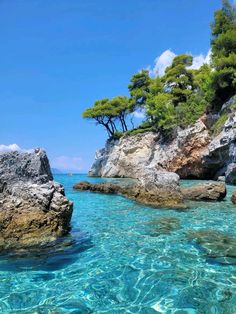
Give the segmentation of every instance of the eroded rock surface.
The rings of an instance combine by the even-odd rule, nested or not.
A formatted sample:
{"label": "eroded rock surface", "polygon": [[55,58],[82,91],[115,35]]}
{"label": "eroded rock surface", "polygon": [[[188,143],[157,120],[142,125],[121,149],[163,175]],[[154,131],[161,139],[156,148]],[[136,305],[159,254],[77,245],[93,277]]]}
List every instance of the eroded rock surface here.
{"label": "eroded rock surface", "polygon": [[71,215],[72,215],[73,205],[65,196],[63,187],[59,184],[53,181],[48,159],[45,152],[41,148],[30,153],[12,152],[0,154],[0,249],[24,247],[32,246],[45,243],[65,234],[69,231]]}
{"label": "eroded rock surface", "polygon": [[183,130],[178,130],[177,135],[172,141],[168,141],[158,133],[150,132],[133,136],[125,136],[118,140],[108,141],[104,149],[97,151],[95,161],[89,173],[91,176],[114,177],[119,177],[142,178],[148,168],[154,171],[164,171],[175,172],[183,178],[192,177],[201,178],[205,175],[207,171],[202,162],[202,156],[207,149],[210,139],[207,128],[203,121],[199,120],[195,125]]}
{"label": "eroded rock surface", "polygon": [[232,203],[235,204],[236,204],[236,191],[233,191],[231,198]]}
{"label": "eroded rock surface", "polygon": [[229,115],[229,117],[225,123],[222,130],[219,135],[214,138],[210,143],[208,147],[208,151],[203,155],[203,161],[205,165],[209,170],[210,174],[213,179],[217,179],[218,177],[225,176],[225,181],[230,184],[236,184],[236,113],[234,112]]}
{"label": "eroded rock surface", "polygon": [[166,139],[158,133],[149,132],[132,136],[124,136],[118,140],[111,140],[107,142],[105,147],[97,152],[94,164],[89,172],[89,176],[116,177],[141,178],[145,175],[146,169],[152,169],[153,172],[162,171],[176,172],[182,179],[191,178],[214,180],[225,177],[226,183],[232,184],[236,184],[236,112],[231,112],[219,135],[212,137],[209,127],[208,119],[204,116],[193,125],[183,130],[179,128],[176,132],[176,136],[171,140]]}
{"label": "eroded rock surface", "polygon": [[146,175],[140,178],[139,182],[136,184],[128,185],[124,187],[117,184],[107,183],[102,183],[94,184],[87,182],[81,182],[75,185],[74,189],[83,191],[88,190],[95,192],[105,193],[110,194],[119,194],[135,200],[143,204],[150,205],[156,207],[183,207],[183,197],[179,185],[179,177],[177,174],[164,172],[159,172],[155,173],[147,171]]}
{"label": "eroded rock surface", "polygon": [[227,192],[226,191],[226,187],[224,182],[207,182],[209,183],[200,184],[187,188],[182,188],[181,191],[185,199],[191,200],[202,201],[222,201],[225,197]]}

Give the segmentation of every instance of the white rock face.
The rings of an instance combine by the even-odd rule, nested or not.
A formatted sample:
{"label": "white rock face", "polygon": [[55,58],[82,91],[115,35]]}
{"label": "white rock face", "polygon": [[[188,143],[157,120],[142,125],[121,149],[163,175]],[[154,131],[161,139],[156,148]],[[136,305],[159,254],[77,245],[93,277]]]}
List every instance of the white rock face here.
{"label": "white rock face", "polygon": [[184,130],[179,130],[175,139],[169,142],[157,133],[149,132],[132,136],[124,136],[119,140],[107,142],[105,148],[97,152],[95,161],[89,173],[91,176],[114,177],[122,177],[139,178],[143,177],[147,169],[154,171],[165,171],[176,172],[182,177],[188,177],[190,172],[192,176],[201,177],[204,171],[201,157],[203,153],[207,148],[210,138],[205,124],[200,119],[194,126]]}
{"label": "white rock face", "polygon": [[178,130],[174,139],[169,141],[157,133],[149,132],[132,136],[124,136],[120,139],[115,141],[108,141],[105,147],[97,152],[94,164],[89,172],[89,176],[116,177],[143,178],[146,172],[150,172],[167,171],[177,173],[182,178],[215,179],[225,177],[226,182],[232,184],[236,184],[236,113],[232,112],[224,125],[222,132],[214,138],[211,137],[208,129],[204,122],[204,119],[199,119],[194,125],[183,130]]}

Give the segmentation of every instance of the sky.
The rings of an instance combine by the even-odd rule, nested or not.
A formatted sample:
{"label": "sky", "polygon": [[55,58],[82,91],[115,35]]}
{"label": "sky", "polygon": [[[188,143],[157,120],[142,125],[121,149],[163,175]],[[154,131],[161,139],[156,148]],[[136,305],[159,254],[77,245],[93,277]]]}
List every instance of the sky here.
{"label": "sky", "polygon": [[[96,150],[103,147],[107,136],[104,130],[90,121],[83,120],[81,116],[83,111],[98,99],[120,95],[128,95],[127,87],[131,76],[142,68],[149,68],[151,75],[162,74],[166,65],[172,60],[175,54],[191,53],[194,57],[196,67],[208,60],[210,44],[210,24],[215,10],[221,7],[221,0],[55,0],[0,0],[0,37],[1,41],[0,58],[0,149],[11,150],[15,148],[28,149],[40,146],[46,150],[52,166],[59,169],[83,173],[88,170],[94,159]],[[137,115],[137,119],[142,120],[142,115]]]}

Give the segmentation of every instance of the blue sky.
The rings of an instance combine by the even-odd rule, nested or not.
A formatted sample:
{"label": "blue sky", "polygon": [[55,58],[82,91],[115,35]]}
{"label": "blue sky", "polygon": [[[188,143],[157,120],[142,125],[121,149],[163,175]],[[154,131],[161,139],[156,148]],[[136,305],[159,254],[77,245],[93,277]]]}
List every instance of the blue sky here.
{"label": "blue sky", "polygon": [[143,68],[154,67],[154,60],[168,49],[177,54],[188,52],[196,56],[208,54],[210,44],[210,24],[215,10],[221,6],[220,0],[82,0],[11,0],[0,0],[0,36],[1,40],[0,59],[0,106],[1,110],[0,143],[7,145],[15,143],[23,148],[42,147],[46,149],[52,165],[58,168],[65,168],[85,172],[93,161],[95,150],[103,146],[106,138],[104,130],[81,118],[82,111],[99,98],[128,94],[127,85],[132,74]]}

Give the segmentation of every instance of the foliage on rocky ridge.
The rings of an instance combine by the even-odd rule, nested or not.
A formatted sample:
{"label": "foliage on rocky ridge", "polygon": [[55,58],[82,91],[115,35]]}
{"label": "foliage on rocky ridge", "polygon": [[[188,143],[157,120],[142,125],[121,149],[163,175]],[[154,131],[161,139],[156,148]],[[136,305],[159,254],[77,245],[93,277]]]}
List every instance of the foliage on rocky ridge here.
{"label": "foliage on rocky ridge", "polygon": [[230,4],[228,0],[223,0],[221,9],[215,12],[214,20],[211,26],[212,31],[211,46],[212,51],[210,64],[204,64],[200,69],[196,70],[191,69],[193,58],[191,55],[182,54],[175,57],[171,65],[165,69],[165,73],[162,77],[158,76],[152,79],[148,70],[143,70],[133,75],[128,86],[130,97],[118,96],[111,99],[106,98],[96,101],[93,107],[87,109],[83,114],[83,118],[95,120],[97,124],[101,125],[107,130],[109,138],[119,138],[123,133],[127,133],[129,127],[132,123],[127,122],[128,117],[132,117],[132,113],[137,110],[142,110],[145,114],[146,118],[143,124],[138,129],[130,130],[128,134],[137,134],[152,130],[160,131],[165,134],[171,133],[178,127],[184,128],[196,122],[204,113],[217,114],[219,119],[213,129],[215,132],[219,132],[226,119],[222,115],[222,106],[230,100],[236,93],[236,10],[234,6]]}

